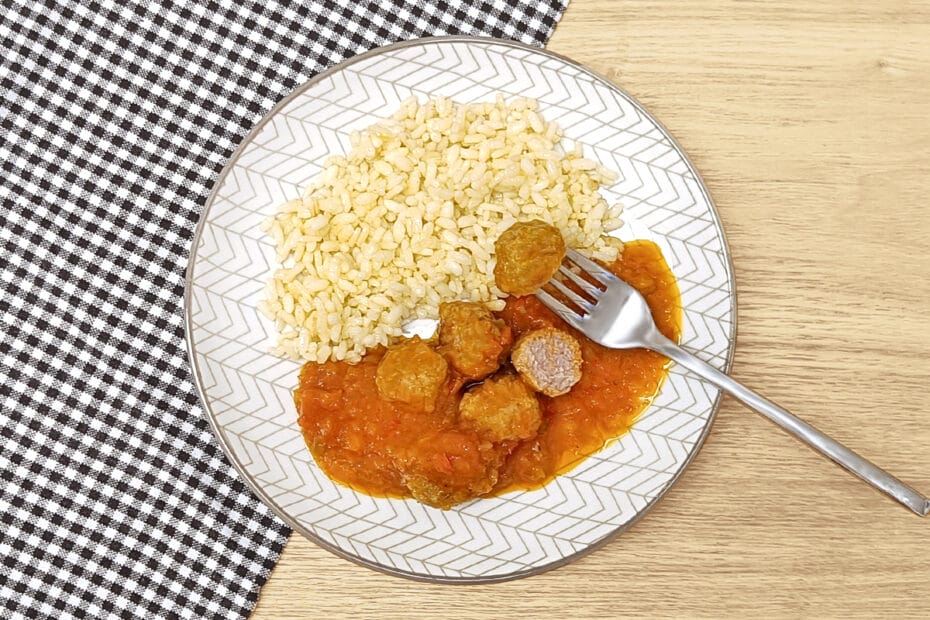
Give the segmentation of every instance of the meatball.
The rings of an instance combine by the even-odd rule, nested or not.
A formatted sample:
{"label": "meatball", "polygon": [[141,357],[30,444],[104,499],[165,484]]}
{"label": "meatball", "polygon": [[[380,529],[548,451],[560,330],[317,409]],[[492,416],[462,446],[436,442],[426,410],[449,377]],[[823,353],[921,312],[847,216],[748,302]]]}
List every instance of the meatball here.
{"label": "meatball", "polygon": [[524,380],[535,390],[549,396],[556,396],[567,393],[581,378],[581,367],[582,357],[580,345],[572,335],[553,326],[527,332],[519,339],[512,353],[511,362]]}
{"label": "meatball", "polygon": [[377,368],[375,380],[380,396],[386,400],[399,401],[424,411],[433,411],[439,392],[448,375],[448,365],[444,357],[417,336],[389,348],[382,358]]}
{"label": "meatball", "polygon": [[494,469],[485,480],[490,484],[481,485],[476,487],[448,484],[423,476],[414,475],[406,479],[406,485],[412,497],[418,501],[427,505],[447,510],[458,504],[490,492],[493,488],[493,484],[497,479],[497,473]]}
{"label": "meatball", "polygon": [[415,499],[429,505],[446,509],[456,504],[490,492],[498,480],[498,470],[506,453],[473,431],[447,429],[437,433],[429,433],[420,437],[414,444],[411,452],[399,451],[395,456],[402,472],[405,485]]}
{"label": "meatball", "polygon": [[412,476],[406,479],[406,485],[412,497],[418,501],[429,506],[446,510],[459,503],[472,498],[467,489],[457,489],[434,481],[422,476]]}
{"label": "meatball", "polygon": [[538,219],[526,222],[518,222],[503,232],[495,244],[496,264],[494,271],[495,283],[501,291],[518,296],[529,295],[543,286],[557,271],[565,255],[566,249],[564,241],[558,229]]}
{"label": "meatball", "polygon": [[459,415],[461,419],[481,432],[492,442],[527,439],[535,435],[541,423],[541,409],[538,399],[530,388],[517,375],[507,374],[490,378],[478,386],[465,393],[459,405]]}
{"label": "meatball", "polygon": [[441,304],[439,308],[440,321],[439,334],[440,351],[457,371],[467,379],[477,380],[486,377],[497,370],[509,351],[513,340],[510,328],[502,321],[494,318],[490,311],[480,304],[461,301]]}

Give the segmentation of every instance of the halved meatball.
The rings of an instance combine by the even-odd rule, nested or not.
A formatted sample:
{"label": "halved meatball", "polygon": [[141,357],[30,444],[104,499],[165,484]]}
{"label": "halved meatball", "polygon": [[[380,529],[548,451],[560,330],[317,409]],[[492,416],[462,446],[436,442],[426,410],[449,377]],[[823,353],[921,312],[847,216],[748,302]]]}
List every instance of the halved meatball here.
{"label": "halved meatball", "polygon": [[493,442],[527,439],[534,436],[540,425],[542,412],[538,399],[532,391],[517,375],[505,374],[490,378],[465,393],[459,405],[459,416]]}
{"label": "halved meatball", "polygon": [[565,243],[559,230],[553,226],[539,220],[532,220],[525,222],[518,222],[502,233],[495,244],[496,264],[494,270],[495,283],[501,291],[518,296],[529,295],[541,288],[557,271],[566,253]]}
{"label": "halved meatball", "polygon": [[459,301],[441,304],[439,308],[440,322],[439,333],[440,351],[457,371],[468,379],[476,380],[484,378],[497,370],[509,351],[513,341],[510,328],[502,321],[494,318],[491,312],[481,305],[476,303]]}
{"label": "halved meatball", "polygon": [[439,392],[448,375],[448,365],[444,357],[417,336],[388,348],[377,367],[375,380],[380,396],[387,400],[402,402],[424,411],[433,411]]}
{"label": "halved meatball", "polygon": [[580,345],[572,335],[553,326],[527,332],[519,339],[512,353],[511,362],[524,380],[535,390],[549,396],[556,396],[567,393],[581,378],[582,355]]}

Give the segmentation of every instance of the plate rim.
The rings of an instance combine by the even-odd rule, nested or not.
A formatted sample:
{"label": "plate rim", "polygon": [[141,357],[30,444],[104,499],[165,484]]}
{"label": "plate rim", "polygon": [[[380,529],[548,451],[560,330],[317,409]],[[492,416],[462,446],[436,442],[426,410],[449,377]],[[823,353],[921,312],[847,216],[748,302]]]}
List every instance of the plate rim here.
{"label": "plate rim", "polygon": [[476,584],[499,583],[540,574],[565,566],[603,547],[617,538],[641,519],[673,488],[701,451],[714,425],[724,393],[718,389],[712,404],[708,421],[683,464],[652,499],[628,521],[580,550],[542,565],[501,575],[457,577],[420,573],[382,564],[351,553],[322,539],[285,512],[247,472],[224,438],[203,387],[201,370],[196,358],[193,337],[192,290],[196,254],[209,213],[220,189],[244,151],[259,134],[266,124],[284,108],[316,84],[354,64],[399,49],[442,43],[490,44],[528,51],[561,61],[621,94],[637,111],[656,125],[688,166],[711,212],[722,243],[723,263],[730,289],[730,329],[727,337],[730,343],[722,372],[730,373],[735,353],[738,318],[737,290],[731,253],[719,212],[698,170],[688,155],[669,130],[634,97],[605,76],[570,58],[547,49],[511,40],[485,36],[459,35],[442,35],[409,39],[374,48],[341,61],[298,85],[279,101],[252,127],[226,161],[203,205],[191,240],[184,277],[183,314],[185,346],[194,386],[211,430],[227,459],[253,494],[290,528],[332,554],[364,567],[386,574],[422,582],[450,584]]}

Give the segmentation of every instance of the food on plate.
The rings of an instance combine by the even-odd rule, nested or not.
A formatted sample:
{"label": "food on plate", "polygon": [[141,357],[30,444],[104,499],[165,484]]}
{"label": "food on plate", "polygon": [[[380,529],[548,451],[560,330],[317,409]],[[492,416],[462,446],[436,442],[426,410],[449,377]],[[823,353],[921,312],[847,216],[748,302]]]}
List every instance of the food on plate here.
{"label": "food on plate", "polygon": [[530,220],[516,223],[501,234],[495,244],[496,264],[494,270],[495,283],[503,292],[519,296],[531,294],[542,287],[557,271],[565,255],[566,249],[565,242],[558,228],[539,220]]}
{"label": "food on plate", "polygon": [[461,104],[442,97],[421,103],[413,99],[405,102],[393,116],[352,134],[349,153],[330,158],[298,199],[287,202],[263,227],[274,243],[278,264],[259,309],[274,323],[277,334],[276,354],[296,360],[322,362],[332,359],[358,362],[366,351],[400,337],[404,323],[417,318],[437,319],[440,303],[459,300],[479,302],[500,311],[505,294],[494,285],[494,241],[517,220],[538,219],[556,227],[570,246],[606,263],[615,260],[620,252],[616,241],[603,235],[620,227],[620,205],[609,206],[597,189],[615,179],[615,175],[582,155],[579,144],[566,152],[561,145],[561,129],[543,118],[535,101],[527,99]]}
{"label": "food on plate", "polygon": [[[333,479],[370,495],[413,498],[441,509],[478,497],[493,496],[512,489],[536,489],[624,433],[652,399],[666,375],[667,359],[645,349],[610,350],[593,342],[573,330],[533,296],[509,297],[503,310],[491,313],[519,342],[508,358],[505,354],[500,367],[479,383],[463,374],[449,360],[447,374],[435,394],[432,410],[382,396],[378,384],[379,368],[393,349],[378,347],[365,354],[358,363],[330,360],[324,363],[308,362],[303,366],[295,397],[301,430],[317,464]],[[682,323],[677,284],[656,245],[645,241],[627,242],[620,257],[606,266],[643,292],[661,332],[677,341]],[[581,352],[581,378],[565,393],[553,397],[537,392],[511,368],[522,354],[519,343],[544,343],[556,333],[571,335]],[[439,342],[416,340],[416,349],[428,348],[444,358],[450,351]],[[542,387],[548,387],[548,374],[530,375]],[[445,321],[456,321],[460,314],[445,312]],[[555,335],[557,344],[572,347]]]}
{"label": "food on plate", "polygon": [[398,401],[425,411],[433,411],[441,388],[448,375],[448,365],[445,358],[418,337],[414,337],[391,346],[381,359],[376,371],[376,385],[381,398],[391,401]]}
{"label": "food on plate", "polygon": [[491,378],[465,392],[461,399],[458,412],[460,420],[476,429],[492,442],[515,441],[527,439],[534,436],[541,422],[541,408],[538,400],[533,391],[515,374],[502,374]]}
{"label": "food on plate", "polygon": [[581,348],[577,341],[569,332],[552,327],[547,327],[530,331],[522,335],[512,351],[511,362],[524,381],[535,390],[548,396],[557,396],[567,393],[582,377],[582,357]]}
{"label": "food on plate", "polygon": [[[577,333],[531,295],[557,271],[567,245],[602,263],[643,292],[664,335],[677,339],[680,323],[677,285],[655,244],[644,242],[622,243],[606,234],[620,227],[620,206],[609,206],[597,190],[615,176],[582,155],[580,148],[564,151],[558,126],[545,120],[531,99],[498,100],[492,103],[457,104],[447,99],[405,102],[395,116],[352,134],[349,153],[331,158],[300,198],[287,203],[264,225],[275,246],[277,266],[259,309],[275,323],[278,355],[304,361],[294,395],[300,429],[317,465],[335,481],[372,495],[411,498],[444,509],[471,499],[540,486],[625,432],[655,394],[666,373],[666,358],[646,350],[610,351]],[[413,319],[440,319],[437,335],[428,339],[402,337],[403,326]]]}
{"label": "food on plate", "polygon": [[510,329],[504,322],[497,318],[485,307],[477,303],[456,301],[443,303],[439,306],[440,327],[438,331],[438,337],[442,353],[453,367],[466,379],[475,380],[482,379],[497,370],[508,354],[513,341]]}
{"label": "food on plate", "polygon": [[472,432],[451,430],[426,436],[405,453],[401,450],[397,460],[403,472],[403,480],[408,496],[431,506],[447,509],[456,504],[490,493],[497,482],[499,469],[506,452],[498,445],[491,444]]}

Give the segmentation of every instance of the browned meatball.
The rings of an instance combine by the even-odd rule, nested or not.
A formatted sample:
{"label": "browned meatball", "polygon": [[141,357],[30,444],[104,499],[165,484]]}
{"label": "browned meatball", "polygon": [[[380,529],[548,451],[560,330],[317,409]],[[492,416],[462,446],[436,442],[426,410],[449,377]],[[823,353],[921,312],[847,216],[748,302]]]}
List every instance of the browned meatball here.
{"label": "browned meatball", "polygon": [[460,302],[442,303],[439,308],[440,321],[439,334],[440,350],[455,369],[467,379],[481,379],[496,371],[509,351],[513,341],[511,330],[503,321],[494,318],[491,312],[478,303]]}
{"label": "browned meatball", "polygon": [[494,271],[495,282],[501,291],[518,296],[529,295],[543,286],[557,271],[566,251],[565,243],[558,229],[538,219],[526,222],[518,222],[503,232],[495,244],[496,264]]}
{"label": "browned meatball", "polygon": [[412,497],[421,503],[445,510],[472,497],[468,489],[461,489],[439,483],[423,476],[415,475],[407,478],[405,483]]}
{"label": "browned meatball", "polygon": [[406,485],[412,497],[425,504],[446,510],[455,505],[490,492],[497,479],[497,470],[491,470],[481,484],[476,486],[453,484],[419,475],[410,476],[406,480]]}
{"label": "browned meatball", "polygon": [[541,422],[541,409],[538,399],[529,387],[516,375],[509,374],[493,377],[465,393],[460,403],[459,410],[460,418],[473,426],[494,442],[525,439],[534,436]]}
{"label": "browned meatball", "polygon": [[387,400],[402,402],[424,411],[433,411],[439,392],[448,374],[448,366],[444,357],[417,336],[391,347],[384,355],[377,368],[375,380],[380,396]]}
{"label": "browned meatball", "polygon": [[413,497],[424,503],[441,508],[448,508],[455,504],[490,492],[497,481],[499,468],[507,453],[473,431],[447,429],[440,432],[423,435],[412,445],[409,453],[402,450],[394,455],[403,473],[404,483]]}
{"label": "browned meatball", "polygon": [[526,382],[535,390],[549,396],[556,396],[567,393],[581,378],[582,355],[580,346],[573,336],[566,332],[553,327],[548,327],[528,332],[519,339],[512,353],[511,362]]}

